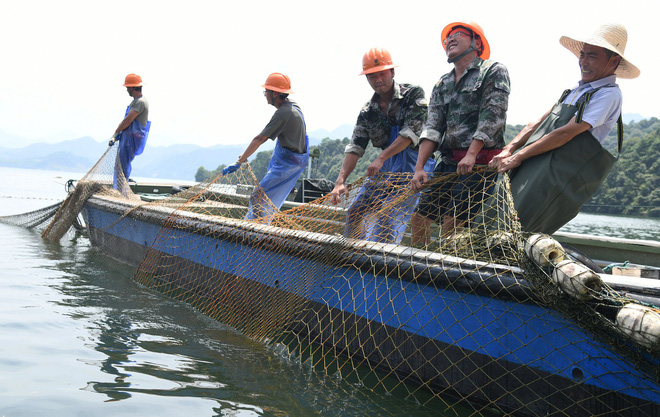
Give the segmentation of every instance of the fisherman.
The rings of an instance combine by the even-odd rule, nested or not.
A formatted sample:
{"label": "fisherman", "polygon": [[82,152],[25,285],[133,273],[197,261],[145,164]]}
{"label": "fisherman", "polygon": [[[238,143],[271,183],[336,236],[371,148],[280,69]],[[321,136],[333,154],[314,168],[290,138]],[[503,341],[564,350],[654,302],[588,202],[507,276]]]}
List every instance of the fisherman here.
{"label": "fisherman", "polygon": [[580,69],[581,79],[576,86],[562,94],[560,100],[538,120],[527,125],[489,164],[501,173],[510,171],[511,181],[511,191],[523,230],[532,232],[553,233],[577,215],[581,207],[597,190],[618,158],[603,147],[603,142],[615,124],[618,124],[618,155],[622,146],[622,124],[621,117],[622,95],[615,77],[631,79],[639,76],[640,71],[623,56],[627,40],[627,30],[620,24],[606,24],[601,26],[589,37],[580,39],[561,36],[559,43],[577,56]]}
{"label": "fisherman", "polygon": [[413,244],[428,244],[430,237],[430,227],[433,222],[441,225],[443,236],[448,235],[463,227],[464,223],[475,215],[484,197],[493,186],[496,174],[486,175],[485,184],[483,174],[473,173],[474,165],[485,165],[503,148],[510,87],[508,71],[503,64],[490,60],[490,46],[480,25],[472,22],[455,22],[446,26],[441,33],[441,40],[449,62],[455,66],[450,72],[442,76],[433,89],[429,105],[428,118],[422,132],[419,154],[411,187],[418,191],[428,180],[428,175],[424,167],[428,159],[436,150],[440,151],[442,159],[435,168],[434,174],[458,173],[458,179],[435,184],[423,192],[419,206],[412,220]]}
{"label": "fisherman", "polygon": [[264,129],[251,142],[243,154],[239,156],[237,162],[223,169],[223,176],[234,172],[267,140],[277,138],[275,149],[269,165],[268,171],[251,197],[246,219],[252,219],[269,216],[275,213],[274,207],[279,209],[294,186],[299,177],[307,165],[309,153],[305,121],[299,105],[287,98],[292,93],[290,77],[281,73],[271,73],[263,86],[267,103],[273,106],[277,109]]}
{"label": "fisherman", "polygon": [[[115,142],[119,142],[119,161],[125,180],[128,181],[132,169],[131,163],[135,156],[141,154],[145,147],[151,124],[148,120],[149,106],[148,102],[142,93],[142,79],[138,74],[131,73],[126,76],[124,85],[128,93],[133,99],[127,108],[124,119],[121,121],[109,142],[109,146],[113,146]],[[115,175],[114,185],[117,189],[117,175]]]}
{"label": "fisherman", "polygon": [[[367,215],[382,209],[406,191],[402,177],[395,173],[412,173],[417,156],[419,137],[427,112],[427,103],[423,89],[419,86],[410,84],[399,84],[394,80],[395,66],[388,50],[375,47],[364,54],[361,74],[365,76],[374,93],[370,101],[365,104],[359,114],[350,143],[345,147],[345,157],[334,188],[331,194],[332,204],[338,204],[342,195],[349,194],[345,182],[356,166],[358,159],[362,157],[369,143],[382,150],[378,156],[367,168],[366,175],[370,177],[359,191],[347,213],[346,236],[349,237],[391,243],[400,243],[406,226],[417,203],[418,197],[386,209],[387,213],[380,213],[373,226],[364,226]],[[432,172],[435,161],[430,159],[426,169]]]}

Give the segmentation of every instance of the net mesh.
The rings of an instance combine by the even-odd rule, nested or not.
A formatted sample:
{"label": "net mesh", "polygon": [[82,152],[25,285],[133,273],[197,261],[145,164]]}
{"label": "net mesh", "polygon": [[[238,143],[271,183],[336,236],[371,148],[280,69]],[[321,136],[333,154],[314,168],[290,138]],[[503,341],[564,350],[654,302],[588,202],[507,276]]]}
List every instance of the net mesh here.
{"label": "net mesh", "polygon": [[[336,205],[329,195],[307,204],[288,203],[279,211],[264,194],[248,163],[231,175],[215,177],[176,194],[150,201],[133,193],[117,168],[116,148],[111,148],[62,204],[43,237],[59,239],[84,205],[91,242],[112,256],[139,265],[134,281],[191,305],[199,311],[226,324],[349,387],[400,396],[449,415],[480,415],[495,411],[517,415],[658,415],[660,407],[659,309],[613,290],[580,264],[570,260],[562,247],[546,236],[530,236],[520,231],[506,177],[480,168],[468,179],[451,174],[433,177],[422,192],[411,191],[409,174],[384,174],[356,181]],[[443,210],[432,224],[415,213],[424,206]],[[264,216],[244,221],[249,210]],[[20,225],[19,215],[6,220]]]}

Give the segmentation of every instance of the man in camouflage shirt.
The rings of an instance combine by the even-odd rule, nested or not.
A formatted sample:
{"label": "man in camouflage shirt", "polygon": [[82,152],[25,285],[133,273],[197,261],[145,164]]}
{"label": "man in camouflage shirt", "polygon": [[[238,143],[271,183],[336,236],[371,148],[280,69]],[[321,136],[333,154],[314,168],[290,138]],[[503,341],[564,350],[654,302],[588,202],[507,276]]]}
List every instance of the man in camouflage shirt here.
{"label": "man in camouflage shirt", "polygon": [[[355,168],[359,158],[363,156],[369,143],[383,151],[368,167],[366,173],[369,178],[356,195],[347,214],[346,237],[393,243],[398,243],[417,203],[417,197],[392,208],[381,209],[405,192],[404,183],[408,181],[392,173],[412,173],[417,159],[417,145],[427,113],[427,104],[422,87],[409,84],[397,84],[394,80],[394,65],[388,51],[381,48],[373,48],[363,56],[363,72],[375,93],[371,99],[361,110],[356,123],[351,141],[345,149],[345,157],[334,188],[331,194],[332,202],[338,205],[341,196],[348,193],[345,181]],[[380,213],[371,225],[362,224],[365,217],[378,211],[387,213]],[[433,168],[434,160],[428,164],[430,172]]]}
{"label": "man in camouflage shirt", "polygon": [[449,235],[475,215],[485,195],[494,182],[496,173],[488,174],[488,184],[484,184],[483,175],[472,173],[474,165],[486,165],[504,146],[504,134],[510,89],[508,72],[505,66],[496,62],[487,60],[490,55],[490,47],[480,26],[474,23],[456,22],[444,27],[441,37],[449,62],[454,64],[454,69],[440,78],[432,92],[427,120],[421,135],[419,155],[411,185],[414,190],[419,190],[429,177],[424,168],[425,162],[436,150],[440,151],[442,160],[433,171],[438,174],[455,172],[460,175],[457,180],[440,183],[423,193],[419,207],[412,220],[414,244],[428,243],[430,226],[433,222],[442,225],[442,235]]}

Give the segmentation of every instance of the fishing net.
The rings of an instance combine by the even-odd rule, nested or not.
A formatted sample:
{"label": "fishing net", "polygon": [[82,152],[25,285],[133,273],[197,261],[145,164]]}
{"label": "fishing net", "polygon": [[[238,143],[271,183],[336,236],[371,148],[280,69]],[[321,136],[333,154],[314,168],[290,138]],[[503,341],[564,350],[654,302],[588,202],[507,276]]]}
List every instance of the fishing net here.
{"label": "fishing net", "polygon": [[140,201],[139,197],[132,192],[127,180],[119,168],[118,147],[118,142],[115,146],[109,147],[89,172],[74,185],[72,180],[67,185],[68,194],[64,201],[30,212],[6,216],[0,216],[0,222],[28,228],[36,228],[48,222],[42,233],[42,237],[49,240],[58,241],[73,227],[81,231],[82,226],[78,217],[85,202],[94,194],[110,196],[136,201]]}
{"label": "fishing net", "polygon": [[91,172],[79,182],[68,206],[65,202],[46,236],[59,235],[73,212],[82,207],[91,242],[109,255],[138,266],[134,281],[189,305],[257,340],[350,390],[369,390],[415,402],[430,411],[452,415],[604,415],[658,416],[660,408],[659,310],[651,304],[613,290],[589,269],[570,259],[562,247],[547,236],[522,233],[509,191],[508,177],[480,168],[467,178],[452,174],[434,176],[421,192],[411,191],[409,174],[382,174],[356,181],[335,205],[330,194],[306,204],[287,202],[280,210],[271,204],[247,163],[232,175],[219,176],[165,198],[141,198],[132,192],[125,179],[115,176],[116,159],[108,152]]}

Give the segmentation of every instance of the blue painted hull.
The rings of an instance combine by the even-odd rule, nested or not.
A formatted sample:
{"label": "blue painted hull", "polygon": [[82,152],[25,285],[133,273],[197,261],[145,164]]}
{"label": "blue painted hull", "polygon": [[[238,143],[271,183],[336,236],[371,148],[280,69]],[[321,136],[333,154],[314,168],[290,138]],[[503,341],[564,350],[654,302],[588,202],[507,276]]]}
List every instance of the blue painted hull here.
{"label": "blue painted hull", "polygon": [[[158,248],[177,260],[198,268],[215,271],[215,281],[192,287],[182,271],[172,271],[170,285],[198,293],[198,297],[211,297],[224,280],[240,280],[253,288],[255,296],[294,296],[308,301],[311,309],[295,320],[307,322],[308,340],[312,343],[327,344],[348,357],[366,359],[378,370],[398,374],[423,385],[432,391],[451,393],[484,404],[496,404],[503,409],[531,415],[563,414],[570,415],[660,415],[660,385],[652,376],[560,314],[537,303],[531,287],[522,279],[521,271],[498,265],[478,265],[466,260],[460,271],[440,265],[430,268],[420,261],[425,254],[396,251],[365,251],[344,264],[324,257],[324,249],[333,242],[313,235],[303,243],[290,242],[297,248],[281,248],[281,238],[270,243],[268,234],[257,227],[234,221],[187,220],[195,226],[172,229],[167,234],[182,244]],[[140,263],[161,232],[165,217],[158,215],[121,219],[125,209],[94,197],[86,203],[84,213],[92,243],[109,255],[135,265]],[[378,350],[416,351],[416,362],[388,359],[385,364]],[[382,342],[359,340],[360,329],[366,329]],[[246,258],[258,260],[259,268],[241,268],[240,260]],[[334,317],[349,317],[350,326],[333,327]],[[315,271],[301,286],[300,270]],[[233,238],[237,227],[243,227],[240,240]],[[206,235],[195,234],[194,229],[202,224]],[[210,250],[191,251],[189,247],[214,248]],[[657,356],[650,360],[660,366]]]}

